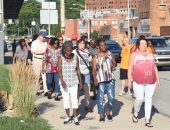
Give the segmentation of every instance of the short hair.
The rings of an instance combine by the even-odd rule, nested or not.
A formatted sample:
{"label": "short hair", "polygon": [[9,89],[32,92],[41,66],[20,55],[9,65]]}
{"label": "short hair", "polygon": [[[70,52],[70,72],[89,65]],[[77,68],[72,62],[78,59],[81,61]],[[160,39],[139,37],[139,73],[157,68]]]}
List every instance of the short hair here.
{"label": "short hair", "polygon": [[82,41],[85,42],[84,39],[79,39],[78,41],[77,39],[76,45],[77,43],[77,47],[78,49],[79,45]]}

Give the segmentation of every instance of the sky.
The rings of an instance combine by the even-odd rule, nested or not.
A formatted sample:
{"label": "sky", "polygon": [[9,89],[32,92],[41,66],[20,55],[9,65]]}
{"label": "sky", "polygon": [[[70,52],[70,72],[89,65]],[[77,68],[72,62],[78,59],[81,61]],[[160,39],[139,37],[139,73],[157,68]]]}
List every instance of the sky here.
{"label": "sky", "polygon": [[44,2],[44,0],[38,0],[36,1],[43,2]]}

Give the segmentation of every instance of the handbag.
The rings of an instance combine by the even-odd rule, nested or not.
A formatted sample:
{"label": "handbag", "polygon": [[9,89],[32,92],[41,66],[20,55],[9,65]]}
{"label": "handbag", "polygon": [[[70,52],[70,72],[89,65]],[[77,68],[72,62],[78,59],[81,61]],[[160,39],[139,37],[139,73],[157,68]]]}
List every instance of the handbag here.
{"label": "handbag", "polygon": [[90,71],[89,66],[87,64],[85,60],[82,56],[78,50],[77,48],[76,51],[78,55],[83,61],[87,67],[90,73]]}

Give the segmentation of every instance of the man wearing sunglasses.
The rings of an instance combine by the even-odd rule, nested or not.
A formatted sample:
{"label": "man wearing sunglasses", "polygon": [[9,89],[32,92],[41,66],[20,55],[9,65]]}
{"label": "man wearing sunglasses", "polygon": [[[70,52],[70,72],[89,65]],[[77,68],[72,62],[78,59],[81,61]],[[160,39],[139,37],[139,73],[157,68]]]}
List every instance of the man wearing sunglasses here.
{"label": "man wearing sunglasses", "polygon": [[46,37],[46,33],[44,31],[40,31],[39,34],[38,38],[34,41],[32,42],[31,51],[33,55],[33,68],[35,73],[36,79],[37,77],[36,87],[37,91],[37,95],[38,95],[42,94],[40,92],[40,87],[39,83],[40,73],[43,81],[44,92],[46,95],[47,89],[46,82],[46,78],[45,73],[44,75],[41,71],[42,65],[42,59],[46,49],[47,49],[47,43],[45,39]]}

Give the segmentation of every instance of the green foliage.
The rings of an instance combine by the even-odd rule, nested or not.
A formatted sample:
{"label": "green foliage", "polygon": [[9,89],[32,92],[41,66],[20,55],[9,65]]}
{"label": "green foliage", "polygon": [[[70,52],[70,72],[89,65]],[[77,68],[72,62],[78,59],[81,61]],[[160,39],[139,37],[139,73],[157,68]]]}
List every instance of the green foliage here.
{"label": "green foliage", "polygon": [[98,38],[98,31],[94,30],[93,31],[90,35],[91,38]]}
{"label": "green foliage", "polygon": [[[23,118],[13,117],[1,117],[0,115],[0,125],[1,123],[0,129],[3,130],[52,130],[52,126],[48,124],[49,123],[45,120],[41,118],[25,118],[21,117]],[[22,120],[25,122],[20,122]]]}
{"label": "green foliage", "polygon": [[[28,34],[28,30],[25,28],[34,28],[34,33],[36,33],[39,27],[40,29],[44,26],[44,30],[45,28],[47,31],[48,25],[46,25],[41,26],[40,23],[40,17],[41,3],[35,0],[29,0],[26,2],[24,2],[22,6],[18,16],[19,22],[19,24],[16,24],[8,25],[8,29],[6,33],[9,35],[14,35],[14,37],[17,37],[18,35],[18,29],[19,31],[20,36],[27,36]],[[65,15],[66,19],[76,19],[80,17],[80,13],[79,11],[74,9],[70,10],[69,8],[77,8],[80,10],[84,10],[84,8],[78,5],[74,6],[73,3],[75,4],[79,4],[84,5],[84,0],[79,0],[77,3],[77,0],[65,0]],[[51,25],[51,34],[54,35],[55,35],[60,32],[60,0],[45,0],[45,2],[56,2],[56,9],[58,10],[59,16],[59,20],[58,18],[59,24],[57,25]],[[31,22],[34,20],[37,24],[35,27],[31,25]],[[7,23],[7,20],[5,20],[5,23]]]}
{"label": "green foliage", "polygon": [[3,90],[8,91],[10,94],[10,90],[9,79],[9,70],[7,66],[5,65],[0,65],[0,91]]}

